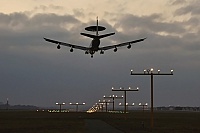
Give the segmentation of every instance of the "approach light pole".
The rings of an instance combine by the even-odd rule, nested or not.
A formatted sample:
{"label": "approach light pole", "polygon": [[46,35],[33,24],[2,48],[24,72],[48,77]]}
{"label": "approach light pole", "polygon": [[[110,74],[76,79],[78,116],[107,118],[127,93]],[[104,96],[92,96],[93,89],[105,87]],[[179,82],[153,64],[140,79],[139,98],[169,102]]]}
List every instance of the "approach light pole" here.
{"label": "approach light pole", "polygon": [[124,105],[121,103],[119,103],[119,106],[125,106],[127,107],[127,112],[128,110],[128,106],[134,106],[134,103],[130,104],[127,103]]}
{"label": "approach light pole", "polygon": [[78,106],[83,105],[85,105],[85,103],[70,103],[68,104],[76,106],[76,112],[78,112]]}
{"label": "approach light pole", "polygon": [[143,113],[144,111],[145,105],[147,108],[148,104],[149,103],[141,104],[143,103],[139,103],[139,106],[142,106]]}
{"label": "approach light pole", "polygon": [[61,111],[61,106],[66,104],[64,103],[57,103],[55,104],[60,106],[59,111],[60,113]]}
{"label": "approach light pole", "polygon": [[[141,104],[143,103],[139,103],[139,106],[142,106],[143,114],[143,119],[144,119],[145,119],[144,112],[144,107],[146,106],[147,108],[148,104],[149,103]],[[145,126],[144,121],[144,120],[141,122],[143,123],[141,123],[143,128],[144,128],[144,124]]]}
{"label": "approach light pole", "polygon": [[101,101],[100,99],[99,102],[99,103],[107,105],[106,106],[106,113],[108,111],[107,107],[109,103],[114,103],[109,101],[111,100],[106,101],[106,100]]}
{"label": "approach light pole", "polygon": [[9,101],[7,97],[6,108],[7,111],[9,108]]}
{"label": "approach light pole", "polygon": [[125,89],[122,87],[121,86],[119,90],[114,89],[114,87],[112,87],[112,91],[124,91],[124,113],[126,113],[126,93],[130,91],[139,91],[139,90],[138,86],[136,89],[131,89],[131,87],[128,88],[130,89]]}
{"label": "approach light pole", "polygon": [[150,79],[151,87],[151,128],[153,129],[154,123],[153,116],[154,118],[153,113],[153,106],[154,108],[153,103],[153,76],[157,76],[155,75],[162,76],[173,75],[173,71],[172,69],[170,73],[160,73],[160,70],[156,71],[158,72],[156,73],[153,72],[153,68],[149,69],[146,70],[146,68],[143,73],[134,73],[132,68],[131,73],[131,75],[145,75],[145,76],[149,75],[151,78],[150,77],[151,81]]}
{"label": "approach light pole", "polygon": [[106,97],[105,95],[103,96],[106,100],[106,98],[109,98],[113,100],[113,112],[114,110],[114,100],[117,99],[123,99],[123,96],[119,97],[116,95],[117,96],[113,95],[111,97],[111,95]]}
{"label": "approach light pole", "polygon": [[103,111],[103,107],[104,103],[96,103],[97,106],[99,110],[101,110],[102,113]]}
{"label": "approach light pole", "polygon": [[101,110],[102,113],[103,111],[103,104],[101,103],[97,103],[94,105],[98,108],[95,109],[100,110]]}

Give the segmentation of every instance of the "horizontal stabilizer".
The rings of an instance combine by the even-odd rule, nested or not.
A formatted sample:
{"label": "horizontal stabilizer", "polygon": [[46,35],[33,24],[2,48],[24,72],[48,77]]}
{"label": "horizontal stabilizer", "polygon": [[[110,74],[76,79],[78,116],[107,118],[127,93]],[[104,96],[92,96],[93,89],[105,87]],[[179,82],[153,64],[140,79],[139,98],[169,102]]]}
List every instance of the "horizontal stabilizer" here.
{"label": "horizontal stabilizer", "polygon": [[80,33],[81,35],[92,38],[97,38],[97,36],[95,35],[93,35],[85,33]]}
{"label": "horizontal stabilizer", "polygon": [[81,35],[92,38],[98,38],[99,39],[110,36],[116,34],[114,33],[110,33],[98,36],[85,33],[80,33]]}
{"label": "horizontal stabilizer", "polygon": [[107,34],[106,34],[98,36],[99,39],[110,36],[116,34],[114,33],[109,33]]}

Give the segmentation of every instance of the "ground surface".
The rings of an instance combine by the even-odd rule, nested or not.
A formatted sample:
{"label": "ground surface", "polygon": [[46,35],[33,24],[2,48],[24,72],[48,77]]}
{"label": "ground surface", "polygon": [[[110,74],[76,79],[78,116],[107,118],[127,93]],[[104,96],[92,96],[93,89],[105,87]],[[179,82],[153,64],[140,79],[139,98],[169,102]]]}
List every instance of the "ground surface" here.
{"label": "ground surface", "polygon": [[97,119],[85,119],[85,123],[86,131],[88,133],[123,133],[123,132],[115,128],[101,120]]}
{"label": "ground surface", "polygon": [[[95,129],[102,132],[106,131],[110,133],[113,131],[117,132],[136,133],[147,133],[151,132],[156,133],[200,133],[200,112],[154,112],[154,127],[151,131],[150,124],[150,112],[135,111],[128,114],[101,113],[94,113],[90,114],[84,113],[50,113],[46,112],[24,111],[0,111],[0,133],[89,133],[94,131]],[[144,127],[142,126],[142,122],[144,123]],[[100,130],[102,126],[103,131]]]}

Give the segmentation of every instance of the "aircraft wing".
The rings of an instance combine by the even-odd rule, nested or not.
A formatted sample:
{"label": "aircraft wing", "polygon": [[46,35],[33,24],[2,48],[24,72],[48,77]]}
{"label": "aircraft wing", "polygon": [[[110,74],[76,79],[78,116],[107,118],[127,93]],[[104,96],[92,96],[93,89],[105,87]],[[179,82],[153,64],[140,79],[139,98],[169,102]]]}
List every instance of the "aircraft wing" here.
{"label": "aircraft wing", "polygon": [[53,43],[60,45],[66,46],[77,49],[84,50],[84,51],[90,49],[88,47],[80,46],[72,44],[59,41],[46,38],[44,38],[45,41]]}
{"label": "aircraft wing", "polygon": [[112,45],[98,48],[101,50],[107,50],[119,47],[130,45],[134,43],[140,42],[145,40],[147,38],[144,38],[140,39],[132,41],[127,42],[114,45]]}

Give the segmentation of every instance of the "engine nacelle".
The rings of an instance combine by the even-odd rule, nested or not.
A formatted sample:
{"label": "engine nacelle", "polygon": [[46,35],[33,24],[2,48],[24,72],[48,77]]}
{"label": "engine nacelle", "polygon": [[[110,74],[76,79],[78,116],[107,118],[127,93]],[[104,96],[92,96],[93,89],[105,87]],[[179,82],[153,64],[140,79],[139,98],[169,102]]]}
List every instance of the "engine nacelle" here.
{"label": "engine nacelle", "polygon": [[130,43],[127,47],[129,50],[131,47]]}
{"label": "engine nacelle", "polygon": [[118,47],[114,48],[114,52],[117,52],[117,48]]}
{"label": "engine nacelle", "polygon": [[70,52],[73,52],[73,48],[72,49],[71,47]]}
{"label": "engine nacelle", "polygon": [[57,49],[60,49],[61,48],[59,44],[57,47]]}

